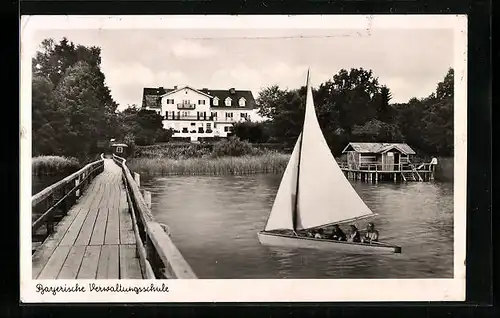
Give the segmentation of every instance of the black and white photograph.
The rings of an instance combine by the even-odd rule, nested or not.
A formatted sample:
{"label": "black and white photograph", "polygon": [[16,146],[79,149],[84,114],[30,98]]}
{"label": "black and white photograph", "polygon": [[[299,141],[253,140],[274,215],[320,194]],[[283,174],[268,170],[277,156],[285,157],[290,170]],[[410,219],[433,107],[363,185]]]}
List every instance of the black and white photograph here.
{"label": "black and white photograph", "polygon": [[21,22],[22,73],[21,102],[21,296],[26,302],[221,301],[310,301],[465,300],[466,175],[467,145],[466,64],[467,17],[463,16],[345,16],[325,15],[321,16],[84,16],[24,16]]}

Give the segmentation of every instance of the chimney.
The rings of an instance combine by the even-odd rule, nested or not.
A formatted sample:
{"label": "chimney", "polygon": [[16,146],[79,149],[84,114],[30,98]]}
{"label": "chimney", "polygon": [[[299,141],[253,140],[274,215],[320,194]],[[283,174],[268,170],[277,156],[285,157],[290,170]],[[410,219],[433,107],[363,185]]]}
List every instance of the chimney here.
{"label": "chimney", "polygon": [[176,84],[174,87],[174,89],[175,91],[178,87]]}
{"label": "chimney", "polygon": [[160,85],[159,89],[159,93],[162,94],[164,93],[164,87],[161,87]]}
{"label": "chimney", "polygon": [[235,88],[230,88],[229,90],[230,94],[235,94]]}

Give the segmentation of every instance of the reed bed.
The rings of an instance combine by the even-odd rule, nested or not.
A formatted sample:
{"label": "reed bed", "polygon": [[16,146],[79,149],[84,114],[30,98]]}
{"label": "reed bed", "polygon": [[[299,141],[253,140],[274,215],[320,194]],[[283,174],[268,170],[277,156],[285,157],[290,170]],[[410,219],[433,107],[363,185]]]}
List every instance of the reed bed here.
{"label": "reed bed", "polygon": [[135,158],[127,160],[127,166],[133,171],[143,175],[240,175],[260,173],[282,173],[285,169],[291,155],[274,152],[269,152],[258,156],[249,155],[234,157],[229,156],[219,157],[208,157],[183,159],[159,158]]}
{"label": "reed bed", "polygon": [[52,175],[69,174],[77,171],[80,167],[80,163],[76,158],[59,156],[40,156],[32,158],[32,175]]}

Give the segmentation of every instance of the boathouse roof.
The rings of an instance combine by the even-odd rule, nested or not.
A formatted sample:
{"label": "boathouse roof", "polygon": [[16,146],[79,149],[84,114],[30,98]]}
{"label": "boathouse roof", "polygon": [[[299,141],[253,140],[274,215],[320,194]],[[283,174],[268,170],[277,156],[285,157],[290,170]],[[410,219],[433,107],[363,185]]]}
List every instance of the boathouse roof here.
{"label": "boathouse roof", "polygon": [[123,143],[116,143],[112,144],[112,147],[128,147],[128,145]]}
{"label": "boathouse roof", "polygon": [[351,142],[343,149],[342,153],[349,151],[353,151],[361,153],[384,153],[389,151],[393,149],[396,149],[405,154],[417,154],[408,144],[404,143],[386,143],[364,142]]}

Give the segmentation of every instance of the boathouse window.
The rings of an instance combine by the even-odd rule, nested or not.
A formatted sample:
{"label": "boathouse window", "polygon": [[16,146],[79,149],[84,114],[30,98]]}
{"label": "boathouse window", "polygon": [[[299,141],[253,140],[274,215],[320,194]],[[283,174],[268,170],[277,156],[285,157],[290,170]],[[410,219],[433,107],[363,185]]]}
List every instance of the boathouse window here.
{"label": "boathouse window", "polygon": [[198,104],[201,105],[205,105],[205,100],[198,100]]}
{"label": "boathouse window", "polygon": [[217,112],[211,112],[211,116],[215,118],[217,118]]}
{"label": "boathouse window", "polygon": [[225,99],[225,105],[227,106],[231,106],[231,97],[230,99],[229,97]]}
{"label": "boathouse window", "polygon": [[214,97],[213,101],[213,105],[216,106],[218,105],[219,99],[216,97]]}
{"label": "boathouse window", "polygon": [[119,153],[123,153],[123,147],[120,146],[116,148],[116,152]]}
{"label": "boathouse window", "polygon": [[211,123],[206,123],[206,129],[209,130],[211,129]]}
{"label": "boathouse window", "polygon": [[191,126],[195,126],[197,124],[193,122],[192,121]]}

